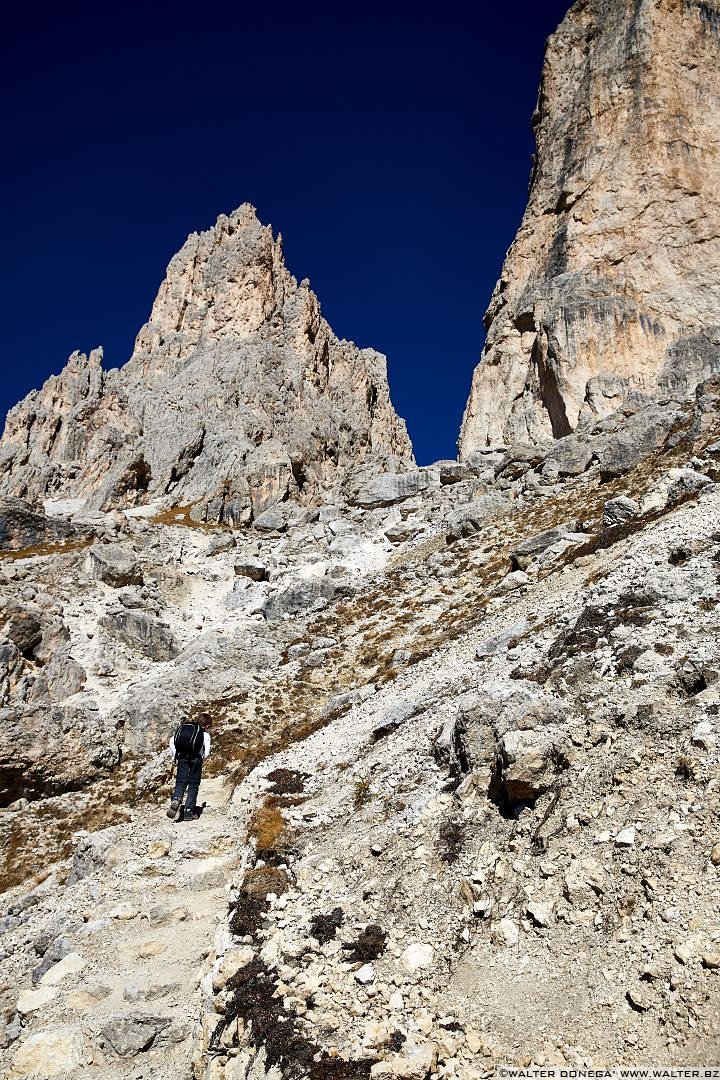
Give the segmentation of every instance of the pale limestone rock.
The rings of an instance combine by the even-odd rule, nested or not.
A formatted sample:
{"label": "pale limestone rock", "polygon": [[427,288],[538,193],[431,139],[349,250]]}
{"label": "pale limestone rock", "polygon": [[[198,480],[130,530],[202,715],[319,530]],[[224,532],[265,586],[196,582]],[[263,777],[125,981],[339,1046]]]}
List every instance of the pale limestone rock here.
{"label": "pale limestone rock", "polygon": [[85,1041],[81,1032],[74,1027],[60,1027],[53,1029],[46,1029],[33,1034],[21,1044],[13,1059],[13,1070],[22,1077],[46,1077],[60,1075],[74,1070],[85,1064],[86,1056]]}
{"label": "pale limestone rock", "polygon": [[404,1045],[402,1054],[393,1054],[371,1066],[370,1077],[388,1077],[406,1080],[425,1080],[437,1065],[438,1047],[433,1043],[413,1042],[409,1041]]}
{"label": "pale limestone rock", "polygon": [[58,990],[51,986],[42,986],[38,989],[26,989],[21,992],[18,998],[16,1005],[17,1012],[23,1015],[28,1015],[37,1010],[46,1007],[57,996]]}
{"label": "pale limestone rock", "polygon": [[390,403],[384,356],[337,339],[324,319],[307,281],[298,284],[285,267],[280,239],[258,221],[253,207],[245,204],[229,216],[221,215],[211,230],[191,236],[170,263],[148,321],[138,335],[132,357],[122,369],[103,372],[101,350],[71,356],[64,370],[10,411],[0,449],[0,494],[25,498],[84,499],[91,508],[130,507],[161,497],[166,505],[195,504],[198,520],[245,522],[284,499],[311,502],[355,476],[414,466],[407,430]]}
{"label": "pale limestone rock", "polygon": [[128,901],[123,901],[106,914],[109,919],[130,920],[136,918],[139,914],[139,908],[134,904]]}
{"label": "pale limestone rock", "polygon": [[359,968],[354,974],[355,980],[362,985],[368,985],[374,982],[375,978],[375,972],[372,964],[368,963]]}
{"label": "pale limestone rock", "polygon": [[519,929],[517,924],[511,919],[506,917],[499,920],[499,921],[493,932],[493,937],[496,943],[510,947],[517,945],[519,940]]}
{"label": "pale limestone rock", "polygon": [[425,944],[412,944],[403,951],[401,958],[402,965],[408,973],[413,974],[422,969],[431,967],[433,963],[435,954],[434,949],[431,945]]}
{"label": "pale limestone rock", "polygon": [[498,443],[560,438],[623,405],[649,396],[686,395],[701,381],[720,370],[720,288],[716,272],[720,257],[720,46],[718,1],[700,2],[590,0],[575,4],[549,41],[534,121],[537,149],[527,209],[484,318],[489,333],[483,357],[475,372],[460,436],[461,458]]}
{"label": "pale limestone rock", "polygon": [[161,839],[152,842],[148,845],[147,854],[150,859],[160,859],[165,857],[170,853],[171,845],[169,841],[165,839]]}
{"label": "pale limestone rock", "polygon": [[228,980],[253,959],[254,953],[252,949],[248,947],[232,948],[218,959],[214,967],[212,979],[212,987],[216,993],[223,990]]}
{"label": "pale limestone rock", "polygon": [[75,952],[69,953],[47,971],[40,980],[41,986],[55,986],[71,975],[77,974],[83,970],[86,966],[86,960],[79,954]]}

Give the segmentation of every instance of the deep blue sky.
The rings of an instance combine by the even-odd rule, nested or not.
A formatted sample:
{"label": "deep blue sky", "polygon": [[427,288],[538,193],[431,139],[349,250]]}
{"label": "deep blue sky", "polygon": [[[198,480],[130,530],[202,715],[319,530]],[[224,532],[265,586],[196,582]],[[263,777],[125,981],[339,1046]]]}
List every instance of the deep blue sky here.
{"label": "deep blue sky", "polygon": [[387,353],[393,403],[407,421],[419,463],[453,456],[472,371],[483,344],[482,316],[524,208],[533,147],[531,125],[545,41],[569,7],[569,0],[515,0],[513,4],[353,5],[239,3],[234,5],[23,4],[14,0],[5,12],[0,57],[6,115],[0,197],[4,251],[0,297],[5,355],[0,396],[1,413],[63,365],[70,351],[103,344],[108,368],[127,361],[170,258],[190,232],[211,226],[217,215],[250,200],[283,237],[288,266],[298,278],[309,277],[335,333]]}

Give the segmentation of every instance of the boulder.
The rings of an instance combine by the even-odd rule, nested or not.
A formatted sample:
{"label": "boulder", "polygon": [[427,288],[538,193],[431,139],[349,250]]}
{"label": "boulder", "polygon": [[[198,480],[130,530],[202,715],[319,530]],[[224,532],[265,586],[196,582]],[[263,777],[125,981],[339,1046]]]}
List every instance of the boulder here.
{"label": "boulder", "polygon": [[473,478],[476,474],[476,470],[471,463],[454,460],[440,460],[433,465],[438,470],[440,482],[443,486],[460,482],[464,480]]}
{"label": "boulder", "polygon": [[87,678],[85,668],[70,656],[69,650],[63,649],[57,653],[44,669],[42,673],[47,686],[49,698],[53,702],[61,702],[82,690]]}
{"label": "boulder", "polygon": [[423,530],[424,523],[413,521],[405,521],[392,525],[383,531],[385,536],[392,544],[398,544],[406,542],[410,540]]}
{"label": "boulder", "polygon": [[43,625],[41,613],[35,606],[24,605],[16,601],[10,600],[0,610],[0,628],[5,637],[16,647],[19,652],[28,657],[32,654],[43,638]]}
{"label": "boulder", "polygon": [[649,454],[663,445],[675,419],[674,411],[653,409],[630,419],[619,432],[608,437],[604,446],[598,453],[601,476],[605,480],[620,476],[632,470]]}
{"label": "boulder", "polygon": [[559,440],[546,455],[542,471],[544,476],[558,476],[563,477],[580,475],[587,469],[593,456],[593,447],[573,434]]}
{"label": "boulder", "polygon": [[25,500],[12,497],[5,497],[0,500],[0,551],[13,551],[33,548],[52,543],[59,543],[78,535],[85,535],[83,530],[78,531],[67,521],[57,518],[50,518],[45,514],[34,508]]}
{"label": "boulder", "polygon": [[445,521],[445,537],[447,543],[452,543],[460,539],[470,536],[479,531],[489,522],[496,518],[508,508],[509,503],[504,497],[497,495],[486,495],[460,505],[449,513]]}
{"label": "boulder", "polygon": [[38,1077],[45,1078],[73,1071],[87,1065],[87,1054],[84,1037],[78,1028],[66,1026],[41,1030],[29,1036],[20,1046],[13,1057],[13,1069],[22,1077]]}
{"label": "boulder", "polygon": [[180,645],[166,624],[151,615],[136,610],[125,610],[101,617],[98,624],[114,638],[151,660],[158,662],[173,660],[180,653]]}
{"label": "boulder", "polygon": [[552,787],[558,774],[565,766],[565,759],[557,740],[551,732],[528,730],[509,730],[500,741],[501,780],[504,796],[512,803],[527,802],[531,803]]}
{"label": "boulder", "polygon": [[88,551],[86,560],[87,570],[95,578],[115,588],[120,588],[131,585],[139,585],[143,583],[143,575],[136,558],[132,552],[117,544],[93,545]]}
{"label": "boulder", "polygon": [[160,1034],[170,1026],[171,1018],[166,1016],[137,1013],[115,1017],[109,1020],[101,1030],[101,1035],[106,1047],[120,1057],[126,1059],[132,1058],[150,1049]]}
{"label": "boulder", "polygon": [[244,577],[257,582],[269,580],[269,575],[267,567],[258,559],[251,556],[247,556],[235,561],[234,566],[234,571],[237,576]]}
{"label": "boulder", "polygon": [[347,595],[347,586],[343,586],[340,582],[329,577],[321,577],[296,582],[279,592],[269,597],[265,602],[263,608],[263,614],[268,622],[274,621],[285,615],[296,614],[310,609],[320,602],[327,602],[341,593]]}
{"label": "boulder", "polygon": [[371,509],[388,506],[424,492],[440,488],[440,476],[438,470],[431,468],[399,473],[385,473],[365,483],[350,501],[364,509]]}
{"label": "boulder", "polygon": [[548,549],[563,541],[585,539],[582,535],[582,523],[578,521],[572,521],[558,526],[554,528],[532,536],[519,545],[511,554],[512,565],[515,570],[526,570],[528,566]]}
{"label": "boulder", "polygon": [[620,496],[606,502],[603,509],[603,525],[606,527],[611,527],[626,523],[639,515],[640,511],[639,504],[634,500],[626,496]]}
{"label": "boulder", "polygon": [[254,528],[260,531],[267,532],[281,532],[287,530],[288,524],[284,516],[280,511],[272,509],[267,509],[254,518],[252,523]]}

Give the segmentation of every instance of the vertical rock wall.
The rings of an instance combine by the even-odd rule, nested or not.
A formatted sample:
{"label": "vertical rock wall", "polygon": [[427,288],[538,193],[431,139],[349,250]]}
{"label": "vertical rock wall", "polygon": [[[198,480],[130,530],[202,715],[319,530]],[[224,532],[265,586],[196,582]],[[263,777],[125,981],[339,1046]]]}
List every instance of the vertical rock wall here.
{"label": "vertical rock wall", "polygon": [[534,442],[561,437],[622,405],[625,400],[691,392],[700,380],[720,371],[720,183],[720,5],[714,0],[579,0],[548,43],[534,123],[537,146],[527,209],[485,316],[488,338],[482,359],[475,371],[460,437],[461,456],[503,441]]}

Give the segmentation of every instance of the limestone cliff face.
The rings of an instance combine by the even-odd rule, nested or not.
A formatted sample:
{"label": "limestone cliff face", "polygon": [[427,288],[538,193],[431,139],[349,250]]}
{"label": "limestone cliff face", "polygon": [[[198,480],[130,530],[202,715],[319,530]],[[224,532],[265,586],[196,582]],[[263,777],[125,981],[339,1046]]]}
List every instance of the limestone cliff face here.
{"label": "limestone cliff face", "polygon": [[548,43],[535,122],[537,149],[527,209],[486,313],[487,345],[474,376],[460,436],[461,456],[502,441],[535,442],[560,437],[619,407],[626,398],[689,393],[703,378],[720,370],[720,43],[720,5],[717,0],[579,0]]}
{"label": "limestone cliff face", "polygon": [[391,405],[383,355],[337,339],[321,315],[317,300],[306,281],[298,284],[284,265],[280,239],[258,221],[254,209],[246,204],[206,232],[192,235],[171,262],[147,323],[140,331],[131,360],[120,370],[103,372],[101,350],[72,356],[64,370],[10,411],[0,450],[0,493],[35,499],[82,498],[93,507],[123,507],[163,496],[171,503],[210,505],[210,516],[243,519],[286,497],[310,501],[339,487],[350,474],[408,467],[414,460],[405,427]]}

